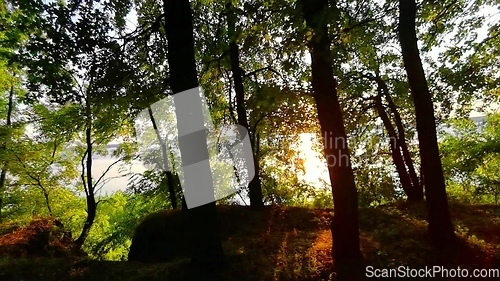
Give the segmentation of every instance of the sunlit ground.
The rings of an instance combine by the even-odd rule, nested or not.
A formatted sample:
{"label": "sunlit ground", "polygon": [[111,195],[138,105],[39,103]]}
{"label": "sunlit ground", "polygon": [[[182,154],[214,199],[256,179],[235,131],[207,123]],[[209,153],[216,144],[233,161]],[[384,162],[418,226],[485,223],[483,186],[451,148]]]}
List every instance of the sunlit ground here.
{"label": "sunlit ground", "polygon": [[[227,266],[224,270],[211,278],[190,268],[187,260],[183,259],[177,262],[153,264],[130,262],[46,258],[38,259],[27,257],[23,259],[0,259],[0,280],[45,280],[49,281],[62,280],[122,280],[127,281],[150,280],[166,281],[211,280],[223,281],[242,280],[269,280],[273,281],[294,280],[308,281],[319,280],[330,280],[333,262],[331,255],[332,242],[329,223],[332,210],[314,210],[302,208],[267,207],[261,212],[255,213],[245,207],[235,206],[219,206],[219,213],[221,221],[221,235]],[[411,265],[411,269],[437,265],[436,257],[428,244],[425,204],[408,205],[403,202],[398,202],[375,208],[360,208],[360,231],[361,249],[367,264],[379,268],[396,268],[402,265]],[[498,268],[500,222],[498,218],[500,211],[498,206],[451,204],[451,212],[461,245],[453,254],[449,264],[450,268]],[[13,243],[3,243],[12,250],[17,249]],[[477,280],[464,277],[463,280]],[[418,280],[434,280],[433,278]],[[484,278],[483,280],[499,280]],[[445,280],[457,280],[452,278]]]}

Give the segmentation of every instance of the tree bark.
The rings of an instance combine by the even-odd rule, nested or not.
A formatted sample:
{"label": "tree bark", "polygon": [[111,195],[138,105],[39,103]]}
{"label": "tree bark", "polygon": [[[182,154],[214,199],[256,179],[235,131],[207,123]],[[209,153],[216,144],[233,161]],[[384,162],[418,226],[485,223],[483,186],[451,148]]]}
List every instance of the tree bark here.
{"label": "tree bark", "polygon": [[415,191],[408,172],[407,171],[403,157],[402,157],[397,134],[393,125],[388,116],[382,103],[381,94],[379,93],[375,98],[375,107],[381,119],[388,134],[390,150],[393,161],[400,179],[401,186],[406,194],[409,201],[419,201],[414,197],[416,196]]}
{"label": "tree bark", "polygon": [[[8,161],[5,161],[2,166],[2,169],[0,173],[0,221],[1,223],[3,218],[2,214],[3,200],[3,196],[5,191],[5,187],[7,171]],[[12,123],[13,100],[14,94],[14,86],[11,86],[10,92],[9,93],[8,106],[6,122],[6,127],[9,129]],[[1,149],[6,151],[7,147],[6,140],[2,145]]]}
{"label": "tree bark", "polygon": [[49,194],[44,188],[43,193],[45,200],[46,206],[49,213],[49,216],[53,216],[52,210],[50,206]]}
{"label": "tree bark", "polygon": [[423,179],[424,183],[429,226],[429,232],[435,247],[440,250],[451,250],[455,243],[456,239],[449,211],[446,189],[441,160],[439,154],[436,128],[436,124],[432,99],[427,83],[420,56],[417,43],[416,26],[416,5],[415,0],[399,0],[399,37],[402,50],[404,65],[407,75],[415,108],[417,128],[423,173],[425,175]]}
{"label": "tree bark", "polygon": [[156,134],[157,139],[160,144],[162,156],[163,166],[163,181],[165,181],[168,189],[169,197],[172,209],[176,209],[178,208],[175,190],[175,184],[171,169],[170,170],[166,141],[161,136],[158,130],[157,124],[153,114],[151,106],[148,106],[148,110],[149,116]]}
{"label": "tree bark", "polygon": [[2,210],[3,204],[3,197],[5,190],[5,184],[6,180],[7,168],[4,166],[0,173],[0,223],[2,222],[3,218]]}
{"label": "tree bark", "polygon": [[394,102],[391,97],[386,83],[380,77],[376,77],[375,79],[379,87],[381,88],[385,98],[387,100],[389,108],[394,115],[394,120],[397,128],[399,145],[403,154],[403,158],[414,189],[416,201],[421,201],[424,197],[422,185],[416,173],[414,163],[411,154],[407,145],[406,135],[401,116]]}
{"label": "tree bark", "polygon": [[[231,2],[226,3],[226,10],[228,26],[228,31],[230,55],[231,70],[234,83],[234,87],[236,96],[236,107],[238,124],[246,128],[249,133],[251,133],[247,118],[242,73],[240,66],[239,53],[239,48],[235,40],[235,23],[236,21],[235,16]],[[258,173],[259,169],[259,163],[257,158],[256,160],[255,145],[253,141],[251,144],[254,157],[254,161],[255,177],[249,182],[249,190],[250,206],[254,209],[259,209],[263,206],[261,181]]]}
{"label": "tree bark", "polygon": [[97,203],[95,199],[94,186],[92,180],[92,156],[93,152],[92,131],[92,112],[90,103],[90,99],[87,92],[87,96],[85,100],[85,112],[87,120],[85,135],[86,143],[87,154],[86,165],[86,177],[87,179],[85,187],[85,181],[83,175],[82,178],[86,193],[87,216],[81,233],[75,241],[76,245],[80,247],[82,246],[87,238],[96,216]]}
{"label": "tree bark", "polygon": [[312,60],[312,87],[324,144],[324,152],[328,165],[328,170],[333,192],[334,210],[334,216],[331,224],[331,228],[333,241],[332,254],[337,275],[337,280],[361,280],[364,276],[363,260],[360,250],[359,235],[357,190],[355,184],[353,172],[350,161],[350,154],[347,143],[347,138],[336,88],[336,83],[333,72],[332,63],[332,57],[326,22],[322,20],[321,13],[328,8],[328,0],[301,0],[302,12],[308,26],[313,30],[314,34],[309,46]]}
{"label": "tree bark", "polygon": [[[189,0],[163,0],[165,16],[165,30],[168,43],[168,58],[171,86],[173,95],[198,87],[195,59],[192,16]],[[191,239],[191,259],[193,264],[204,269],[216,269],[224,266],[223,250],[218,232],[216,206],[215,202],[187,210],[189,234]],[[191,108],[193,112],[181,112],[176,104],[177,124],[189,124],[196,128],[204,126],[204,118],[189,118],[190,115],[199,116],[196,111],[202,111],[202,100],[193,98]],[[202,135],[198,138],[187,143],[179,141],[182,162],[187,164],[186,154],[195,145],[200,153],[208,157],[208,152],[206,135]],[[200,176],[183,165],[185,186],[184,190],[188,201],[190,193],[199,191],[198,186],[191,186],[191,180]],[[178,126],[179,136],[184,135],[185,127]],[[203,189],[204,192],[212,192],[211,197],[215,198],[213,190]],[[211,177],[211,173],[202,176]],[[212,185],[212,182],[206,184]],[[206,197],[211,195],[207,193]]]}

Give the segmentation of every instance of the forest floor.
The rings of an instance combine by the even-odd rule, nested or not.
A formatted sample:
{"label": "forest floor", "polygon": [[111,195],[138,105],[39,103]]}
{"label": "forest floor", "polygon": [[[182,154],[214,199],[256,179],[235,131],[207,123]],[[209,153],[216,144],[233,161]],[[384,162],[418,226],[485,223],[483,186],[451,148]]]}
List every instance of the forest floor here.
{"label": "forest floor", "polygon": [[[226,260],[226,268],[215,277],[190,269],[188,261],[182,259],[168,263],[146,264],[137,262],[117,261],[101,261],[84,258],[2,258],[0,252],[0,280],[18,281],[41,280],[47,281],[64,280],[72,281],[81,280],[153,281],[158,280],[249,280],[333,280],[331,252],[331,234],[329,226],[329,218],[332,214],[331,210],[314,210],[302,208],[267,207],[262,211],[255,213],[244,207],[233,207],[225,206],[220,208],[229,222],[221,226],[221,232],[225,238],[223,244]],[[438,265],[436,258],[428,244],[427,225],[425,218],[425,206],[421,204],[408,206],[404,203],[395,203],[379,207],[360,209],[361,246],[367,265],[380,269],[394,269],[401,265],[414,269]],[[447,268],[468,268],[470,272],[475,268],[500,268],[500,206],[478,205],[473,206],[452,204],[451,209],[457,234],[461,242],[461,246],[454,254],[453,259]],[[500,280],[500,278],[482,278],[481,280]],[[474,280],[466,278],[458,278],[462,280]]]}

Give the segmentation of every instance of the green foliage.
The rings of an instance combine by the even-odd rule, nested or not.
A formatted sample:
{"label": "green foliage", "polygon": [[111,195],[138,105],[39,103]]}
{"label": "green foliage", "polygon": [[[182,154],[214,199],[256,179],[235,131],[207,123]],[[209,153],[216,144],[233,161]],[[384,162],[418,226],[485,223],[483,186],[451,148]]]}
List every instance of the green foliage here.
{"label": "green foliage", "polygon": [[[6,202],[5,213],[5,217],[6,221],[26,223],[34,216],[49,216],[44,196],[37,187],[29,187],[17,187],[7,190],[5,198]],[[75,235],[81,229],[81,225],[85,217],[85,212],[84,208],[85,204],[83,198],[79,197],[73,192],[68,189],[61,188],[51,191],[51,204],[53,215],[61,220],[65,227]]]}
{"label": "green foliage", "polygon": [[84,247],[93,257],[101,259],[112,260],[126,260],[130,244],[136,228],[142,219],[149,214],[163,210],[170,207],[169,201],[165,198],[158,196],[152,197],[144,195],[130,195],[120,192],[118,192],[110,196],[102,199],[99,208],[99,214],[91,231]]}
{"label": "green foliage", "polygon": [[[134,136],[144,137],[132,127],[137,113],[170,92],[167,61],[168,47],[165,37],[162,1],[31,1],[0,1],[0,121],[7,115],[9,90],[14,89],[15,122],[10,126],[0,125],[0,143],[7,148],[0,150],[0,167],[9,171],[3,196],[2,212],[7,221],[26,222],[34,215],[49,215],[48,207],[75,236],[80,232],[87,213],[81,182],[82,158],[85,154],[85,129],[92,126],[91,140],[95,154],[106,154],[106,144],[119,137],[123,142],[113,154],[127,163],[138,154]],[[299,133],[318,133],[316,110],[310,88],[310,63],[305,55],[312,33],[307,29],[296,1],[232,1],[236,21],[234,34],[228,34],[224,2],[209,0],[192,1],[196,51],[200,84],[206,96],[215,128],[236,123],[234,94],[232,89],[228,51],[230,38],[238,43],[245,93],[245,104],[261,180],[266,204],[332,209],[331,185],[326,182],[313,186],[299,179],[304,172],[304,159],[298,158],[297,147]],[[372,77],[378,77],[384,81],[402,119],[411,154],[419,165],[413,106],[394,31],[397,24],[397,1],[374,2],[360,1],[336,1],[337,6],[324,10],[316,20],[328,23],[334,58],[333,65],[353,159],[360,206],[367,207],[376,215],[376,207],[392,202],[403,197],[390,157],[387,140],[370,98],[379,93]],[[498,22],[485,23],[486,17],[480,10],[498,8],[494,1],[447,1],[422,2],[419,6],[418,32],[423,44],[422,55],[426,60],[426,71],[440,123],[452,115],[466,116],[475,101],[496,101],[500,95],[498,88],[499,49]],[[500,115],[490,115],[483,132],[479,133],[470,121],[448,120],[456,129],[455,134],[444,134],[441,144],[442,159],[447,178],[449,196],[452,200],[469,203],[497,203],[500,195],[500,131]],[[170,208],[162,175],[155,169],[133,177],[127,193],[119,192],[99,199],[97,217],[83,248],[94,258],[113,260],[125,259],[133,232],[141,219],[148,214]],[[291,264],[301,260],[300,252],[285,249],[281,261],[288,263],[280,276],[290,277],[316,268],[314,262],[295,272]],[[412,230],[400,225],[394,228],[386,226],[374,230],[374,237],[387,244],[402,235],[409,236]],[[387,253],[393,251],[403,254],[400,249],[377,249],[376,259],[384,266],[394,265]],[[383,218],[398,216],[422,228],[422,221],[403,216],[403,212],[391,209],[383,212]],[[159,150],[140,151],[144,162],[158,164]],[[218,202],[242,205],[246,190]],[[131,9],[137,12],[137,28],[132,31],[125,29]],[[412,237],[397,245],[404,249],[415,249],[419,246]],[[481,28],[487,28],[486,38],[479,38]],[[321,152],[321,144],[313,143],[313,150]],[[298,239],[299,251],[303,250],[304,239]],[[92,175],[95,184],[102,175]],[[170,124],[169,131],[175,130],[173,120]],[[170,158],[180,157],[174,150]],[[28,134],[27,123],[35,136]],[[472,243],[479,244],[479,239],[471,238]],[[444,44],[448,35],[450,44]]]}
{"label": "green foliage", "polygon": [[[129,281],[150,280],[216,280],[221,281],[244,280],[328,280],[332,276],[331,267],[333,263],[329,253],[332,246],[328,220],[331,214],[328,210],[313,210],[301,208],[266,208],[261,212],[255,213],[243,207],[225,207],[220,208],[221,219],[223,217],[222,232],[225,238],[224,249],[232,266],[228,266],[214,276],[208,273],[192,269],[189,265],[189,261],[184,259],[162,263],[118,262],[87,260],[72,261],[67,259],[0,259],[0,271],[27,279],[43,278],[43,280],[96,280],[104,278]],[[427,242],[425,215],[425,204],[409,206],[401,202],[372,208],[361,208],[360,213],[361,246],[367,266],[380,269],[404,266],[419,268],[436,265],[436,256]],[[450,204],[452,214],[456,219],[458,237],[462,241],[450,263],[452,267],[466,268],[470,271],[476,268],[488,268],[498,251],[499,238],[496,234],[500,226],[498,216],[500,209],[494,206],[470,206],[459,204]]]}
{"label": "green foliage", "polygon": [[454,132],[444,134],[440,148],[442,155],[443,163],[443,167],[448,179],[449,190],[452,198],[463,201],[474,203],[493,203],[498,204],[500,192],[499,181],[498,175],[500,170],[500,146],[498,145],[500,140],[499,121],[499,114],[493,114],[488,116],[483,128],[478,128],[471,120],[455,120],[449,123],[454,128]]}

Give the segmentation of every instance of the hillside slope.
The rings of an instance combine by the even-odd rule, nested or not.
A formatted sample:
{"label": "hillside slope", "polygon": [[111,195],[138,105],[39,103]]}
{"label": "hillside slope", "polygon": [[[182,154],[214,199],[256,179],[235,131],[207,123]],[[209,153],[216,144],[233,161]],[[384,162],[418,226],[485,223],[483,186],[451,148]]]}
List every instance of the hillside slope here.
{"label": "hillside slope", "polygon": [[[332,210],[313,210],[301,208],[268,207],[258,212],[251,212],[248,207],[226,206],[219,206],[220,228],[227,265],[225,270],[217,274],[211,274],[191,268],[187,259],[178,259],[168,263],[147,264],[136,262],[122,262],[100,261],[78,258],[69,259],[49,258],[30,258],[16,259],[0,256],[0,280],[121,280],[128,281],[151,280],[306,280],[324,280],[335,279],[332,273],[331,244],[331,235],[328,222]],[[414,268],[437,265],[438,259],[427,245],[425,209],[422,204],[409,207],[401,202],[380,207],[360,210],[361,236],[362,250],[368,265],[377,268],[395,268],[399,266],[407,266]],[[452,212],[462,245],[453,255],[453,261],[445,266],[452,268],[499,268],[500,248],[500,206],[474,206],[452,205]],[[484,278],[483,280],[500,280],[500,278]]]}

